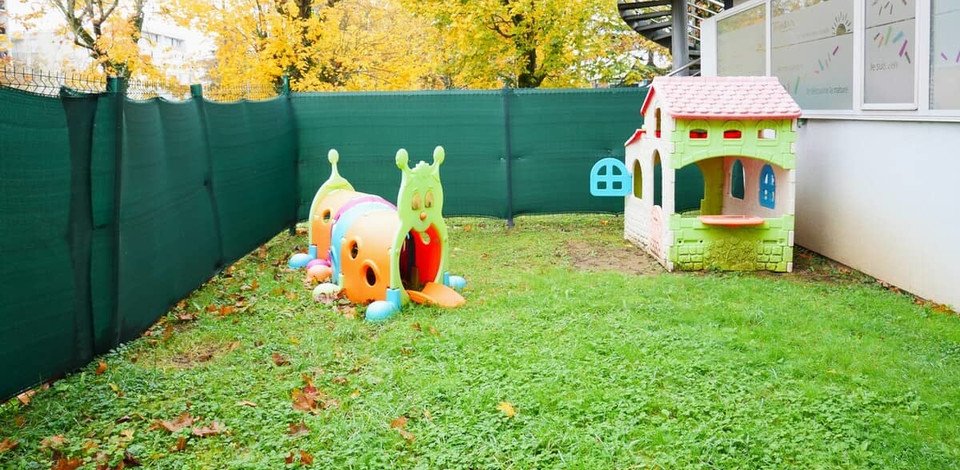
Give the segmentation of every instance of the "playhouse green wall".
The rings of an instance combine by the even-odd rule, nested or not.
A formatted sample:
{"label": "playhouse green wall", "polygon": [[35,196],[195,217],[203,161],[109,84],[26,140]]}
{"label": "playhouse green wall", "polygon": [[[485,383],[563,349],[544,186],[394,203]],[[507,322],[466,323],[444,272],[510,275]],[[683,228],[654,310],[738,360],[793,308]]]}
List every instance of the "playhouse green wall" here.
{"label": "playhouse green wall", "polygon": [[[674,169],[678,169],[699,161],[715,157],[738,156],[760,159],[787,169],[795,169],[795,156],[793,150],[796,134],[790,119],[772,120],[695,120],[677,119],[671,138],[674,148],[672,163]],[[763,129],[771,129],[776,131],[776,139],[758,139],[758,132]],[[689,135],[691,130],[705,130],[709,133],[706,139],[691,139]],[[723,135],[725,130],[738,130],[742,132],[741,139],[725,139]]]}
{"label": "playhouse green wall", "polygon": [[[723,157],[740,156],[762,160],[788,170],[795,169],[794,144],[796,137],[792,119],[770,120],[695,120],[677,119],[670,138],[674,148],[671,164],[677,170],[696,163],[704,174],[704,197],[701,203],[700,215],[722,214],[724,181],[727,176],[723,170]],[[667,256],[676,270],[701,270],[706,269],[746,271],[750,270],[789,271],[793,260],[793,250],[791,233],[794,229],[794,218],[792,214],[776,218],[767,218],[762,226],[730,228],[703,224],[696,216],[674,214],[670,216],[670,230],[674,233],[673,244],[668,249]],[[706,130],[708,136],[703,139],[690,139],[690,130]],[[764,129],[776,131],[776,138],[761,139],[758,134]],[[739,139],[724,138],[724,131],[735,130],[742,132]]]}

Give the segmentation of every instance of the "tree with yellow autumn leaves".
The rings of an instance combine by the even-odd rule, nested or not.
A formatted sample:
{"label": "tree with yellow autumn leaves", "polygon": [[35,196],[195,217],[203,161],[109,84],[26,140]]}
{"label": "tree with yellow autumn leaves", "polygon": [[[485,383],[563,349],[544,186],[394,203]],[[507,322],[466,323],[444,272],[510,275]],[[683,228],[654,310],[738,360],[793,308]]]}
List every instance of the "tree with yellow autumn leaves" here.
{"label": "tree with yellow autumn leaves", "polygon": [[65,31],[77,46],[85,48],[101,70],[112,75],[154,79],[164,75],[138,48],[145,9],[208,36],[216,44],[212,62],[203,64],[207,80],[222,87],[269,86],[278,84],[283,76],[289,77],[292,90],[395,90],[399,89],[580,87],[634,82],[661,72],[653,66],[653,52],[664,52],[629,29],[618,17],[615,2],[608,0],[60,0],[42,0],[62,15]]}
{"label": "tree with yellow autumn leaves", "polygon": [[[627,28],[618,17],[615,4],[607,0],[473,0],[469,2],[431,0],[170,0],[164,11],[184,26],[202,30],[216,39],[217,47],[215,64],[210,70],[210,79],[221,84],[276,83],[283,74],[290,77],[293,90],[431,89],[436,88],[561,87],[624,83],[647,78],[659,72],[650,61],[653,51],[661,49]],[[635,55],[638,48],[647,51],[645,61]]]}
{"label": "tree with yellow autumn leaves", "polygon": [[459,87],[480,88],[507,86],[522,88],[584,86],[594,82],[615,83],[628,76],[629,70],[645,66],[630,55],[631,51],[641,48],[651,51],[659,49],[629,29],[618,16],[615,2],[608,0],[472,0],[468,2],[440,0],[399,0],[419,16],[430,18],[434,40],[443,46],[444,54],[440,69],[451,85]]}
{"label": "tree with yellow autumn leaves", "polygon": [[438,51],[422,32],[430,27],[427,22],[410,14],[394,3],[375,0],[213,0],[170,0],[164,11],[182,25],[202,31],[214,38],[216,45],[215,60],[208,77],[220,85],[262,84],[277,83],[283,75],[289,76],[293,90],[343,90],[436,88],[435,67]]}

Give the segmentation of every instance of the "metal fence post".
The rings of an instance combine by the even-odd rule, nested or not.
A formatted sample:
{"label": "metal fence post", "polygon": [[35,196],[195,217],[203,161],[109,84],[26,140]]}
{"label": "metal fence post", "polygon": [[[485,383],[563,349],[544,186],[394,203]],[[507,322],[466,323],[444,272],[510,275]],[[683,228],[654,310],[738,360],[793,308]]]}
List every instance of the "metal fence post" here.
{"label": "metal fence post", "polygon": [[513,188],[512,161],[513,157],[511,131],[510,102],[512,91],[509,87],[505,86],[501,92],[503,106],[504,124],[504,143],[506,179],[506,203],[507,227],[514,227],[513,210]]}

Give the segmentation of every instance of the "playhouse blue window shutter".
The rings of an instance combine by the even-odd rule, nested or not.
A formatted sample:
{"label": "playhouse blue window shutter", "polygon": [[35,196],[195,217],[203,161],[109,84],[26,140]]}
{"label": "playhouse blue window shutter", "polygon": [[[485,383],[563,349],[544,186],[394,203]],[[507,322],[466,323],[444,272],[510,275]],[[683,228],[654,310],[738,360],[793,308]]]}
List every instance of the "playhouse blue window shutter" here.
{"label": "playhouse blue window shutter", "polygon": [[759,201],[761,206],[773,209],[775,208],[776,178],[773,170],[771,166],[768,164],[763,166],[760,176],[760,186]]}
{"label": "playhouse blue window shutter", "polygon": [[609,197],[623,197],[629,194],[631,189],[631,181],[627,168],[623,162],[615,158],[604,158],[599,161],[593,166],[590,176],[590,192],[592,196]]}

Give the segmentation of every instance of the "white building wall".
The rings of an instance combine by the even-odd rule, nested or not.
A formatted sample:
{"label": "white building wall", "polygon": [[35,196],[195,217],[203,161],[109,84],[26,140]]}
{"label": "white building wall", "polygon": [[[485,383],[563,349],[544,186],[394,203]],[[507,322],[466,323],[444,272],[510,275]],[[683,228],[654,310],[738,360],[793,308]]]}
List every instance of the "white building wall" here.
{"label": "white building wall", "polygon": [[955,310],[960,309],[960,155],[955,143],[960,141],[960,123],[809,119],[798,131],[796,237],[799,244],[919,296],[950,305]]}
{"label": "white building wall", "polygon": [[[8,39],[11,43],[10,54],[13,60],[24,66],[50,71],[86,68],[93,62],[87,50],[75,45],[69,35],[63,31],[64,20],[62,14],[41,0],[1,0],[7,9],[0,17],[0,22],[5,22]],[[141,39],[138,44],[142,53],[150,56],[154,64],[184,84],[200,82],[205,75],[205,63],[213,58],[214,43],[211,39],[198,32],[179,27],[164,18],[156,11],[147,10],[145,16]],[[23,19],[39,11],[46,13],[27,20]]]}

